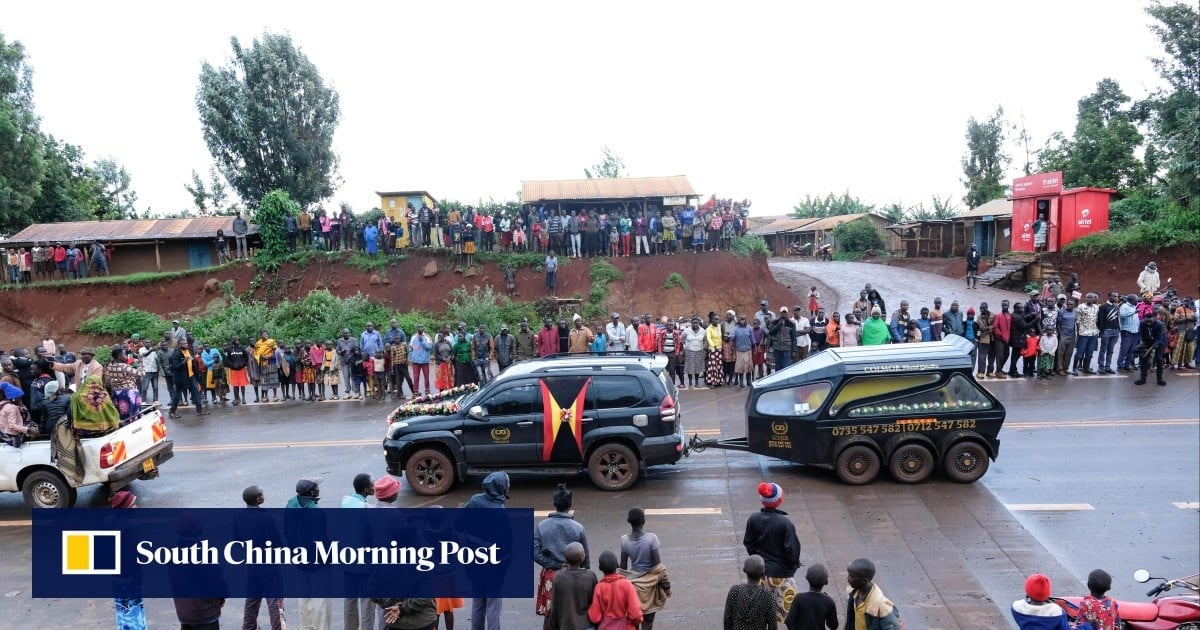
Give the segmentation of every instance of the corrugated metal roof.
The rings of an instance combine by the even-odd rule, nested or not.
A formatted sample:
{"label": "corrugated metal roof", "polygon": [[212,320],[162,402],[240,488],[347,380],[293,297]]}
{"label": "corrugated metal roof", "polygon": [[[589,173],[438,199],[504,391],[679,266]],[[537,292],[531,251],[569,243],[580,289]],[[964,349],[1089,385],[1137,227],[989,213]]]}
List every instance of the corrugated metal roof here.
{"label": "corrugated metal roof", "polygon": [[748,233],[758,235],[764,235],[784,233],[796,231],[805,226],[820,221],[816,218],[782,218],[765,225],[751,230]]}
{"label": "corrugated metal roof", "polygon": [[827,217],[805,226],[799,231],[806,232],[813,232],[832,229],[844,223],[852,221],[869,215],[869,213],[853,213],[855,214],[840,215]]}
{"label": "corrugated metal roof", "polygon": [[987,216],[1012,216],[1013,200],[1002,198],[992,200],[959,215],[954,218],[977,218]]}
{"label": "corrugated metal roof", "polygon": [[628,199],[634,198],[674,196],[696,196],[696,192],[684,174],[678,176],[633,178],[629,177],[594,179],[522,181],[522,201],[527,203],[549,201]]}
{"label": "corrugated metal roof", "polygon": [[[12,236],[7,242],[18,244],[38,242],[75,241],[85,241],[100,240],[108,242],[214,238],[218,229],[224,230],[227,236],[233,236],[232,226],[234,217],[221,216],[173,219],[86,221],[34,224]],[[249,228],[249,234],[257,234],[257,228],[252,223]]]}

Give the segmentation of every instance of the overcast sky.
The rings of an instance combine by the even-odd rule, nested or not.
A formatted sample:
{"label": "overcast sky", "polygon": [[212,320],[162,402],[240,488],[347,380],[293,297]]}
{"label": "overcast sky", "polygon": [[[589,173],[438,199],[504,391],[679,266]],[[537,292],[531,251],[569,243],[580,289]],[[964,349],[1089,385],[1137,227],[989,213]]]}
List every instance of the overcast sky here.
{"label": "overcast sky", "polygon": [[237,2],[27,2],[6,4],[0,28],[7,39],[23,42],[33,71],[34,97],[44,130],[83,148],[91,159],[112,155],[129,169],[141,208],[167,212],[192,206],[184,185],[193,169],[205,174],[212,161],[202,138],[194,101],[201,63],[225,64],[231,54],[231,35],[246,43],[265,32],[287,31],[340,95],[342,122],[334,138],[344,182],[330,202],[348,201],[358,212],[379,205],[375,191],[423,189],[444,200],[516,199],[521,180],[580,178],[608,144],[637,176],[687,174],[699,194],[753,200],[753,214],[785,214],[804,195],[848,191],[874,204],[927,202],[933,193],[962,201],[961,167],[966,119],[984,118],[999,104],[1012,121],[1023,119],[1039,147],[1054,130],[1072,132],[1077,100],[1108,76],[1136,99],[1160,86],[1148,58],[1162,54],[1140,0],[1045,0],[902,2],[792,2],[393,2],[389,3]]}

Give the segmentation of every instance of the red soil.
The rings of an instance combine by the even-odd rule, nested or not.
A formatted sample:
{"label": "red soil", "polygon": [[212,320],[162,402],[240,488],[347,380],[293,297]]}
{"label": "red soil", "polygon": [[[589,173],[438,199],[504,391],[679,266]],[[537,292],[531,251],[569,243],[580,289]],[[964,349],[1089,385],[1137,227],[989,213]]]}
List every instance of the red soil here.
{"label": "red soil", "polygon": [[[30,346],[45,331],[74,348],[100,341],[74,331],[80,322],[99,314],[133,307],[184,320],[227,305],[223,294],[204,291],[207,280],[233,281],[235,294],[248,290],[257,272],[249,264],[227,267],[182,278],[139,284],[80,285],[76,287],[37,287],[0,291],[0,344],[10,347]],[[764,259],[752,260],[738,258],[726,253],[611,259],[626,279],[611,283],[604,308],[622,313],[688,315],[730,309],[751,314],[764,297],[776,306],[796,302],[797,296],[774,280]],[[389,266],[377,285],[371,285],[371,275],[337,263],[312,261],[303,268],[287,264],[276,274],[265,274],[252,297],[273,304],[323,287],[342,298],[361,293],[396,310],[444,311],[448,294],[454,288],[492,285],[503,292],[503,273],[493,262],[480,267],[478,275],[469,278],[452,271],[443,258],[412,257]],[[589,287],[590,260],[573,260],[559,266],[557,295],[565,298],[577,293],[586,297]],[[525,268],[518,270],[516,299],[531,301],[544,296],[544,275]],[[690,286],[688,290],[677,288],[662,290],[662,285],[671,272],[679,273]],[[422,278],[423,268],[431,259],[437,261],[440,271],[432,278]]]}

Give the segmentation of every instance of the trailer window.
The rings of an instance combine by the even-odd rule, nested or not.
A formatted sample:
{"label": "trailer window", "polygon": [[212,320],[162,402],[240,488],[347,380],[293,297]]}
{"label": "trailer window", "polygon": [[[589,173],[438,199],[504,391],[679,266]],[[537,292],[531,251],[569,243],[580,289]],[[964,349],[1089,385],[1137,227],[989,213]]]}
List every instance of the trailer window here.
{"label": "trailer window", "polygon": [[894,375],[874,377],[858,377],[851,380],[838,392],[830,408],[830,415],[837,415],[846,405],[871,398],[933,384],[942,377],[936,374],[900,375]]}
{"label": "trailer window", "polygon": [[948,413],[990,409],[992,405],[991,401],[978,387],[974,382],[960,374],[955,374],[949,382],[941,387],[913,394],[906,395],[851,408],[848,417],[864,417],[920,413]]}
{"label": "trailer window", "polygon": [[827,382],[816,382],[795,387],[766,392],[757,399],[755,409],[760,414],[775,416],[797,416],[801,417],[815,415],[825,401],[831,389],[831,384]]}

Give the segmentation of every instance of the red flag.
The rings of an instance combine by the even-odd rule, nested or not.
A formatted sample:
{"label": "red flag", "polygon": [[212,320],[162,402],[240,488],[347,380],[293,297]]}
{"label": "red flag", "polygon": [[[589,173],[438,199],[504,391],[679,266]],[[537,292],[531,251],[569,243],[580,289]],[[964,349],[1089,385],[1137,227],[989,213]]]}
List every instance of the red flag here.
{"label": "red flag", "polygon": [[715,194],[709,197],[711,198],[700,207],[701,210],[709,210],[715,207],[716,202]]}

